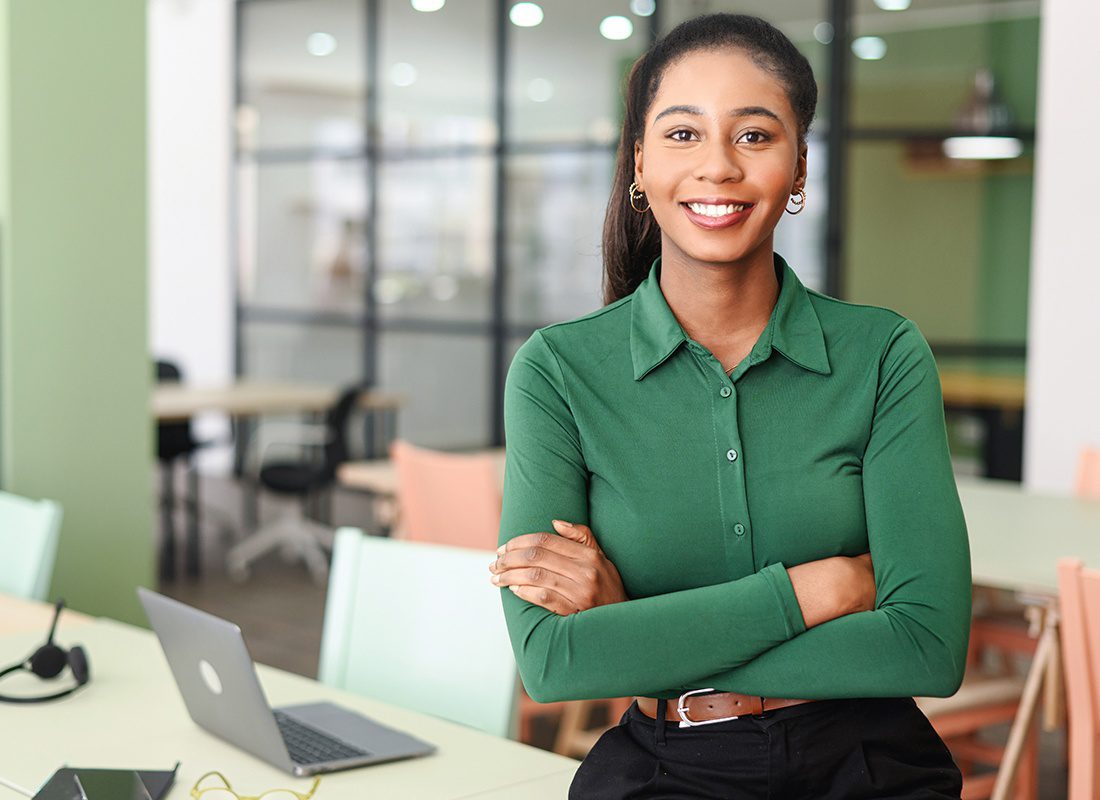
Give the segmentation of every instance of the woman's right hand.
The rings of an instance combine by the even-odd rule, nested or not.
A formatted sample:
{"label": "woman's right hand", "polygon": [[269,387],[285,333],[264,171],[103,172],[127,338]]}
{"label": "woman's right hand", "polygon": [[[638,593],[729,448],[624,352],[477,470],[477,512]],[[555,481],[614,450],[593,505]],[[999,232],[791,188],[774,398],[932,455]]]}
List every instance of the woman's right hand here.
{"label": "woman's right hand", "polygon": [[787,571],[802,612],[807,629],[847,614],[873,610],[876,602],[876,586],[870,553],[854,557],[839,556],[827,558],[791,567]]}

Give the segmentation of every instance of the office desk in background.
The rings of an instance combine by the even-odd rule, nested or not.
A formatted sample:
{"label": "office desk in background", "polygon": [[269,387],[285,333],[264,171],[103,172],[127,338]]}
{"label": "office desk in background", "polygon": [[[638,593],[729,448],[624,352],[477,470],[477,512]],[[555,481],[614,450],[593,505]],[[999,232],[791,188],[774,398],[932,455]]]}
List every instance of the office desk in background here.
{"label": "office desk in background", "polygon": [[1059,621],[1057,563],[1063,557],[1081,558],[1087,566],[1100,567],[1100,502],[1027,490],[1016,482],[973,479],[959,479],[958,486],[969,533],[974,584],[1011,590],[1043,609],[1041,629],[1016,718],[1010,731],[1005,757],[992,795],[994,799],[1007,798],[1010,782],[1018,767],[1024,742],[1043,703],[1045,710],[1044,728],[1051,731],[1062,724],[1065,703],[1058,626]]}
{"label": "office desk in background", "polygon": [[[239,421],[270,414],[321,414],[336,401],[340,388],[330,386],[288,383],[240,381],[222,386],[203,387],[186,384],[161,383],[153,387],[151,408],[157,422],[183,421],[201,413],[210,412],[224,413]],[[381,454],[396,433],[396,415],[405,403],[404,395],[365,389],[359,398],[359,408],[370,413],[371,423],[365,431],[368,453]]]}
{"label": "office desk in background", "polygon": [[940,375],[945,411],[966,413],[979,419],[984,429],[982,448],[983,475],[988,478],[1018,480],[1022,478],[1023,433],[1026,387],[1025,377],[1021,374],[1009,375],[947,369],[942,369]]}
{"label": "office desk in background", "polygon": [[[295,414],[318,418],[337,400],[340,389],[332,386],[252,381],[239,381],[231,384],[206,387],[168,382],[155,384],[151,396],[151,411],[158,424],[184,421],[202,413],[215,412],[229,415],[233,426],[234,475],[243,476],[253,430],[253,420],[264,415]],[[385,454],[397,431],[397,414],[405,402],[404,395],[364,389],[357,406],[367,414],[363,432],[363,451],[375,456]],[[166,538],[162,546],[160,571],[163,578],[175,577],[174,530],[169,516],[162,524]],[[254,485],[246,480],[241,496],[242,506],[241,513],[247,529],[254,529],[258,523],[258,508]],[[196,516],[188,527],[186,560],[189,575],[197,577],[199,569],[199,527]],[[197,480],[191,484],[189,502],[198,514]]]}
{"label": "office desk in background", "polygon": [[[0,758],[0,775],[33,792],[60,766],[170,769],[177,760],[182,762],[169,800],[184,800],[197,779],[208,770],[220,770],[240,791],[255,794],[271,788],[307,788],[310,780],[292,777],[205,732],[190,720],[156,638],[151,632],[107,619],[85,620],[84,624],[62,627],[57,638],[61,646],[83,645],[88,655],[93,680],[84,689],[61,701],[29,706],[0,705],[0,730],[5,732]],[[315,800],[362,800],[366,798],[413,800],[510,797],[553,800],[565,798],[577,761],[404,709],[323,686],[317,682],[262,665],[256,668],[272,706],[328,699],[435,744],[439,751],[431,756],[324,775]],[[42,628],[36,627],[47,607],[30,608],[23,602],[0,596],[0,620],[25,621],[22,632],[0,634],[0,663],[12,663],[26,655],[44,640],[48,612]],[[42,683],[26,675],[4,684],[11,692],[41,690]],[[19,796],[0,786],[0,797]]]}

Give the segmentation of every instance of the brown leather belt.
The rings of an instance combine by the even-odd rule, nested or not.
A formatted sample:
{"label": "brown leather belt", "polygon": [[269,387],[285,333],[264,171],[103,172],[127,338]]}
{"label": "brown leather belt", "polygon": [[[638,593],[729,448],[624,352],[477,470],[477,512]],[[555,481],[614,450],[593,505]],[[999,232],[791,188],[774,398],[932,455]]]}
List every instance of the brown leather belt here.
{"label": "brown leather belt", "polygon": [[[666,720],[680,722],[680,727],[689,727],[733,719],[749,715],[759,715],[765,712],[807,703],[813,700],[764,698],[729,692],[713,692],[709,688],[685,693],[678,699],[667,700]],[[650,718],[656,718],[658,701],[654,698],[637,697],[637,704],[640,711]]]}

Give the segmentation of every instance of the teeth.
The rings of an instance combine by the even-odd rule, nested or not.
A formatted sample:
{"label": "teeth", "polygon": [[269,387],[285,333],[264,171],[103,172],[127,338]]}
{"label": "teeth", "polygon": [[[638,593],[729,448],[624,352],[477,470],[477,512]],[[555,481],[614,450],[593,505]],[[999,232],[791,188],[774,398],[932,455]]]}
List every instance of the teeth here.
{"label": "teeth", "polygon": [[739,205],[715,205],[696,203],[689,203],[688,205],[694,213],[711,217],[719,217],[728,215],[742,211],[746,207],[743,204]]}

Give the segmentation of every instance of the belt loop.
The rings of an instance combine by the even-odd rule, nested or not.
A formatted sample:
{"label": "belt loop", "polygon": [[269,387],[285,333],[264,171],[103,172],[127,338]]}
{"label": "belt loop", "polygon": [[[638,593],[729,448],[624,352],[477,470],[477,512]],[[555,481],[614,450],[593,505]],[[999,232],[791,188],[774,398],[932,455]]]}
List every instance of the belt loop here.
{"label": "belt loop", "polygon": [[666,744],[665,737],[665,733],[667,709],[667,700],[662,698],[657,700],[655,734],[655,741],[658,746],[663,746]]}

